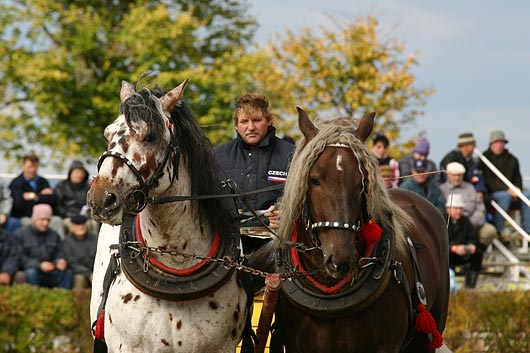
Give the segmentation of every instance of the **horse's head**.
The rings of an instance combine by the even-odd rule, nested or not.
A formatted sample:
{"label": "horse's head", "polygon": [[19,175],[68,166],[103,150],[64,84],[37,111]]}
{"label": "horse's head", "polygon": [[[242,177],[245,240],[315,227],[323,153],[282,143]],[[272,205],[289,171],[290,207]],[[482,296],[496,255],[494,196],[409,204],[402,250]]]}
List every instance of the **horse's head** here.
{"label": "horse's head", "polygon": [[[348,139],[337,140],[320,145],[323,149],[314,162],[310,167],[307,180],[306,209],[304,217],[306,225],[312,233],[313,239],[321,248],[325,267],[328,274],[335,278],[342,278],[350,274],[357,264],[359,259],[359,252],[363,247],[359,236],[362,223],[367,222],[366,198],[368,185],[365,168],[359,160],[363,156],[357,153]],[[352,129],[345,134],[363,144],[372,131],[375,112],[362,117],[356,130],[353,125],[349,127],[338,127],[335,129]],[[299,116],[299,126],[305,137],[306,148],[312,148],[310,141],[320,132],[301,108],[297,108]]]}
{"label": "horse's head", "polygon": [[124,212],[139,212],[145,205],[145,198],[150,194],[156,193],[169,187],[178,173],[179,147],[174,134],[171,114],[177,106],[187,82],[187,80],[176,88],[164,94],[158,90],[143,89],[136,93],[132,84],[123,81],[120,94],[121,102],[120,114],[114,122],[106,127],[104,135],[108,142],[108,149],[100,158],[98,165],[98,174],[91,186],[88,196],[88,203],[95,220],[115,225],[122,223]]}

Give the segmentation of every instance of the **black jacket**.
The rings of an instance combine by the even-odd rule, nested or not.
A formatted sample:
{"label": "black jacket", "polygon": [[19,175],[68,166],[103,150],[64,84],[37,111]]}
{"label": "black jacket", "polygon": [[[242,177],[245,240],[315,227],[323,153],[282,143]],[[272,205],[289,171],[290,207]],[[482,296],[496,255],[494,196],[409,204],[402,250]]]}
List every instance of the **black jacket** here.
{"label": "black jacket", "polygon": [[39,269],[42,262],[47,261],[51,262],[55,264],[58,259],[65,259],[64,255],[62,242],[58,233],[51,229],[46,232],[40,232],[30,224],[17,230],[15,234],[21,256],[21,265],[22,269],[34,268]]}
{"label": "black jacket", "polygon": [[457,220],[450,220],[448,226],[449,248],[453,245],[472,244],[476,246],[478,243],[476,234],[472,225],[468,217],[464,216]]}
{"label": "black jacket", "polygon": [[[43,203],[48,204],[55,209],[57,199],[55,193],[48,195],[43,195],[39,193],[44,189],[50,187],[48,180],[42,177],[38,176],[36,191],[35,189],[34,191],[29,182],[25,179],[23,174],[21,174],[14,179],[9,183],[9,187],[13,201],[11,212],[11,216],[18,218],[27,217],[31,217],[32,211],[34,205]],[[26,192],[34,192],[39,194],[39,200],[35,201],[31,200],[24,200],[23,195]]]}
{"label": "black jacket", "polygon": [[20,256],[17,245],[15,241],[14,236],[8,234],[0,228],[0,273],[8,273],[11,277],[15,274],[19,267]]}
{"label": "black jacket", "polygon": [[76,238],[73,234],[69,233],[65,238],[64,243],[64,252],[68,264],[75,274],[81,274],[87,276],[92,275],[94,264],[97,247],[97,237],[90,233],[87,234],[85,238],[81,239]]}
{"label": "black jacket", "polygon": [[[294,145],[275,137],[275,130],[273,126],[260,145],[254,148],[246,144],[239,135],[233,140],[215,147],[214,154],[217,161],[222,179],[232,179],[242,191],[252,191],[266,187],[280,184],[286,179],[289,164],[295,149]],[[282,189],[256,194],[249,198],[249,202],[254,209],[259,210],[266,209],[275,203],[282,194]],[[259,221],[248,221],[244,226],[253,226],[260,225]],[[236,207],[248,212],[239,200]],[[237,220],[236,210],[232,211],[233,215]]]}
{"label": "black jacket", "polygon": [[[482,153],[505,177],[517,187],[521,189],[522,187],[522,179],[518,159],[505,149],[500,155],[496,155],[489,149]],[[489,192],[507,190],[508,188],[496,175],[488,166],[484,165],[483,168],[484,175]]]}

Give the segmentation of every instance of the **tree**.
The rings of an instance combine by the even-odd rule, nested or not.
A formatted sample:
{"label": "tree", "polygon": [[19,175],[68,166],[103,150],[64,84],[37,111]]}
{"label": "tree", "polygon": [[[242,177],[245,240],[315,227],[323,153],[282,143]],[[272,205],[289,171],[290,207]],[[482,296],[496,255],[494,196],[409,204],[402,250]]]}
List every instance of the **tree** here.
{"label": "tree", "polygon": [[[0,147],[9,157],[32,147],[47,146],[57,156],[98,156],[105,147],[102,131],[118,114],[120,81],[124,79],[134,82],[146,72],[166,72],[155,81],[163,87],[171,88],[184,79],[188,70],[206,70],[214,64],[219,57],[226,57],[250,44],[256,27],[256,21],[246,13],[247,3],[231,0],[115,1],[93,0],[86,1],[11,0],[0,3],[0,117],[2,124],[0,135]],[[144,78],[139,84],[148,86],[150,78]],[[191,96],[198,86],[191,85]]]}
{"label": "tree", "polygon": [[383,130],[392,141],[399,137],[402,127],[412,124],[421,113],[420,107],[424,105],[426,97],[433,93],[434,89],[418,89],[414,87],[416,77],[411,72],[412,68],[419,64],[414,54],[404,55],[404,46],[394,38],[380,38],[377,20],[371,16],[352,22],[341,22],[335,19],[336,29],[320,27],[321,34],[316,34],[311,28],[306,28],[298,35],[289,30],[283,37],[278,37],[279,43],[270,45],[274,71],[281,72],[282,78],[277,81],[277,89],[289,91],[294,101],[315,115],[325,115],[331,113],[338,115],[352,114],[358,118],[371,111],[377,112],[375,130]]}

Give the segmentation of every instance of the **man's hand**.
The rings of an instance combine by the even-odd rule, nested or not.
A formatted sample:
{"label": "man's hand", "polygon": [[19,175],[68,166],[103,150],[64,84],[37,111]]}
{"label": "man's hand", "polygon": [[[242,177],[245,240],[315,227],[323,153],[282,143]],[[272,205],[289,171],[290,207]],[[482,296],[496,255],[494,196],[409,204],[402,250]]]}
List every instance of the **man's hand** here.
{"label": "man's hand", "polygon": [[63,271],[67,269],[67,263],[65,259],[60,259],[58,260],[57,261],[57,265],[56,265],[58,270]]}
{"label": "man's hand", "polygon": [[474,244],[459,244],[457,245],[452,245],[451,248],[451,252],[452,252],[460,256],[471,255],[475,253],[476,252],[476,248]]}
{"label": "man's hand", "polygon": [[48,187],[49,188],[46,188],[42,190],[41,190],[40,194],[46,195],[50,195],[53,194],[53,189]]}
{"label": "man's hand", "polygon": [[24,192],[23,195],[23,199],[27,201],[34,201],[38,200],[38,195],[34,192]]}
{"label": "man's hand", "polygon": [[274,229],[278,228],[280,225],[280,219],[282,212],[281,210],[276,210],[274,204],[267,209],[267,212],[263,215],[269,218],[269,226]]}
{"label": "man's hand", "polygon": [[43,261],[45,262],[41,262],[40,266],[40,270],[43,272],[47,273],[52,271],[56,268],[55,267],[53,263],[48,261]]}

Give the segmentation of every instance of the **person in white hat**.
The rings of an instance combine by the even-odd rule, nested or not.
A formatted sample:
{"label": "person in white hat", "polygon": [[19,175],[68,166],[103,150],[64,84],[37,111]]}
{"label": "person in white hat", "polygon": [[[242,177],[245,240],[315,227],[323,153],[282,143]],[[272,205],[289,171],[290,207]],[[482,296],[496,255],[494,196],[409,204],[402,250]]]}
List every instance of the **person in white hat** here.
{"label": "person in white hat", "polygon": [[453,269],[459,265],[470,265],[466,270],[465,285],[468,288],[475,288],[478,276],[482,266],[483,252],[478,249],[476,234],[470,221],[463,213],[465,204],[463,196],[459,194],[451,194],[446,201],[446,211],[449,219],[448,226],[449,247],[450,251],[449,258],[450,267]]}
{"label": "person in white hat", "polygon": [[[508,142],[503,131],[495,130],[490,133],[489,149],[483,152],[483,154],[512,184],[520,190],[522,190],[522,178],[518,159],[504,147]],[[484,174],[489,193],[489,197],[497,203],[502,209],[506,211],[513,205],[521,207],[522,223],[522,228],[528,233],[530,233],[530,208],[524,202],[520,202],[518,195],[505,184],[490,168],[484,165]],[[497,212],[493,217],[493,221],[499,233],[503,232],[505,225],[505,219]],[[523,194],[530,199],[530,192],[523,190]]]}
{"label": "person in white hat", "polygon": [[478,244],[481,251],[485,250],[490,243],[497,237],[497,231],[494,226],[486,222],[486,209],[484,203],[478,194],[475,188],[471,183],[464,181],[466,170],[463,164],[456,162],[452,162],[446,165],[447,176],[448,180],[440,186],[440,188],[446,201],[453,194],[459,194],[463,196],[464,202],[463,214],[470,220],[478,236],[479,244]]}
{"label": "person in white hat", "polygon": [[[486,183],[484,178],[482,165],[480,159],[473,153],[476,146],[476,141],[472,132],[464,132],[459,135],[457,141],[457,148],[446,154],[442,159],[440,163],[440,170],[446,170],[449,163],[453,162],[457,162],[463,165],[465,169],[465,173],[463,175],[463,180],[472,184],[475,188],[480,199],[484,201],[484,197],[487,193]],[[442,173],[441,178],[442,183],[446,181],[447,179],[446,175]]]}

